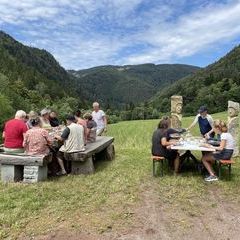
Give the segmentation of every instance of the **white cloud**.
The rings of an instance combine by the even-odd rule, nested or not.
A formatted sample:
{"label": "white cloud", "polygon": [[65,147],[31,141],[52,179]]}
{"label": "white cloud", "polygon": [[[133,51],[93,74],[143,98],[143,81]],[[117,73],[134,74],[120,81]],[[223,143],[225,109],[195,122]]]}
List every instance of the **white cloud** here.
{"label": "white cloud", "polygon": [[215,43],[220,42],[228,41],[240,35],[240,1],[233,1],[235,2],[228,5],[221,4],[208,6],[190,14],[180,17],[177,22],[171,24],[167,23],[153,26],[145,32],[141,36],[137,36],[137,39],[142,39],[142,41],[147,42],[152,45],[152,50],[147,52],[126,58],[125,62],[133,64],[144,62],[157,62],[170,61],[174,58],[179,58],[192,55],[210,46]]}
{"label": "white cloud", "polygon": [[17,0],[13,1],[5,0],[0,0],[0,26],[6,30],[10,29],[10,33],[26,44],[45,49],[51,52],[64,67],[75,69],[107,64],[135,64],[149,62],[171,62],[195,54],[216,44],[236,39],[240,34],[240,0],[230,1],[223,3],[217,3],[217,1],[199,0],[188,1],[184,0],[158,0],[154,1],[140,0],[60,0]]}

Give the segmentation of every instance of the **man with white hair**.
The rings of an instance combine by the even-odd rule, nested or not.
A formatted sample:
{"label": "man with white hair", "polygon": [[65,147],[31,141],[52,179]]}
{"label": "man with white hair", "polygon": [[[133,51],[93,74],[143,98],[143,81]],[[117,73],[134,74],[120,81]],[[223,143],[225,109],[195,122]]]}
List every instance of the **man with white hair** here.
{"label": "man with white hair", "polygon": [[5,123],[3,134],[4,144],[4,151],[10,153],[22,153],[24,152],[23,143],[24,136],[27,130],[28,130],[27,126],[25,122],[27,114],[22,110],[18,110],[15,115],[15,118],[10,120]]}
{"label": "man with white hair", "polygon": [[106,132],[107,130],[107,119],[105,114],[104,111],[101,110],[98,102],[94,102],[93,105],[93,110],[92,115],[93,119],[97,124],[97,133],[96,131],[97,136],[101,136],[104,131]]}

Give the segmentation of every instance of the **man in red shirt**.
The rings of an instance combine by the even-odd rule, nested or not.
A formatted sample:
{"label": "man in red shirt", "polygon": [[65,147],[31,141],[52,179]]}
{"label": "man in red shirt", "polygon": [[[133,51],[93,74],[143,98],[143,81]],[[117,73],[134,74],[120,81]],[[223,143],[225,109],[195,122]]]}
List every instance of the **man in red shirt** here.
{"label": "man in red shirt", "polygon": [[14,153],[22,153],[24,152],[23,143],[24,135],[28,129],[26,124],[25,121],[26,117],[26,113],[24,111],[20,110],[16,112],[15,117],[15,118],[8,121],[5,124],[3,135],[4,141],[4,150],[5,152]]}

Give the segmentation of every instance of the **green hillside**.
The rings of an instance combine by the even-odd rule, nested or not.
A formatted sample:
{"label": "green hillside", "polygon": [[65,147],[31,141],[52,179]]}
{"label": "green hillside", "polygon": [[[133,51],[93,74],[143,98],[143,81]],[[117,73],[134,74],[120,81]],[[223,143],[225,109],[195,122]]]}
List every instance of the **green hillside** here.
{"label": "green hillside", "polygon": [[230,100],[240,102],[240,94],[239,96],[240,88],[240,46],[235,48],[224,57],[215,63],[199,71],[195,74],[182,79],[176,82],[170,86],[165,88],[161,90],[154,96],[150,102],[152,106],[163,112],[168,111],[170,103],[169,99],[171,95],[182,95],[184,99],[184,113],[194,113],[199,106],[203,104],[207,105],[211,112],[218,112],[226,110],[227,106],[227,101]]}
{"label": "green hillside", "polygon": [[177,64],[163,64],[159,65],[151,64],[143,64],[141,65],[111,66],[105,66],[97,67],[85,70],[75,71],[69,71],[71,74],[78,78],[77,85],[77,90],[80,94],[84,94],[86,98],[92,101],[97,100],[101,102],[106,106],[113,108],[122,108],[129,104],[134,103],[135,105],[148,100],[160,89],[173,83],[177,80],[195,72],[200,69],[194,66]]}
{"label": "green hillside", "polygon": [[0,81],[1,85],[0,92],[0,102],[1,112],[0,123],[5,119],[11,116],[16,109],[23,109],[27,111],[34,109],[38,110],[45,106],[54,106],[54,108],[60,108],[63,104],[63,109],[69,110],[73,106],[77,105],[80,103],[78,99],[74,98],[76,95],[72,89],[74,88],[74,81],[73,77],[69,75],[65,69],[61,67],[51,54],[44,50],[25,46],[12,38],[12,37],[1,31],[0,32]]}

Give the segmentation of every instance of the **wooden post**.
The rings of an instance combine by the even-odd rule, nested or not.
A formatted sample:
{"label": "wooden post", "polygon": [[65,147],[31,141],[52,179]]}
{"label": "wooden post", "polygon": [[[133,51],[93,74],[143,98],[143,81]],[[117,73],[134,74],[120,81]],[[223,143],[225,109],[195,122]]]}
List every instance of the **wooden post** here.
{"label": "wooden post", "polygon": [[87,158],[85,161],[81,162],[83,161],[72,161],[72,174],[77,174],[75,175],[82,174],[93,174],[94,172],[95,171],[93,162],[92,157]]}

